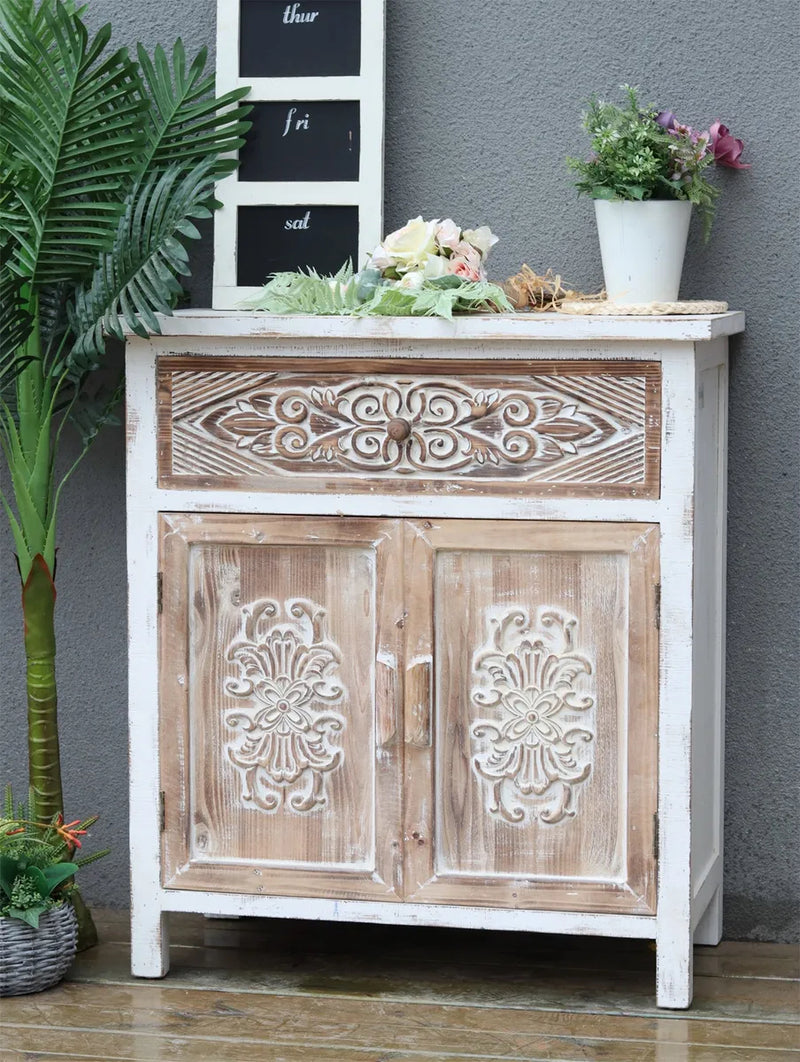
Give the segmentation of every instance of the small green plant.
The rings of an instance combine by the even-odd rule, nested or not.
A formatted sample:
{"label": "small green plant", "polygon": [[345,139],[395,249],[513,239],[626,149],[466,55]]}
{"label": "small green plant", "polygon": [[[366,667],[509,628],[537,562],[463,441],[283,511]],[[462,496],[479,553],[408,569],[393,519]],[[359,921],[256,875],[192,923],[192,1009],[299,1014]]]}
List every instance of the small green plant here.
{"label": "small green plant", "polygon": [[97,817],[65,823],[60,813],[48,822],[39,821],[33,790],[29,794],[28,801],[15,807],[11,787],[7,785],[0,827],[0,917],[16,918],[38,930],[40,915],[69,898],[74,876],[80,868],[107,855],[106,850],[76,859],[73,854],[82,847],[81,838],[96,821]]}
{"label": "small green plant", "polygon": [[567,164],[579,176],[576,185],[579,191],[596,199],[637,201],[653,199],[689,200],[697,206],[703,218],[705,235],[709,233],[719,192],[706,175],[707,168],[714,163],[736,169],[748,168],[738,160],[743,147],[720,122],[715,122],[707,131],[699,132],[677,120],[672,112],[639,105],[637,89],[625,85],[626,102],[624,106],[605,102],[593,97],[583,118],[584,127],[591,137],[591,154],[587,159],[567,158]]}

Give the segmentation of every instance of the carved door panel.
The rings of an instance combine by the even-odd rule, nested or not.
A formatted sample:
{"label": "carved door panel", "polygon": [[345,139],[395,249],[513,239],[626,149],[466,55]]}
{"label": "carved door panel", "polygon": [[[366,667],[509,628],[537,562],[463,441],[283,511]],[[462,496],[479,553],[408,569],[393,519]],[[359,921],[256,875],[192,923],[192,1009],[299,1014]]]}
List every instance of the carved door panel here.
{"label": "carved door panel", "polygon": [[658,579],[658,527],[640,524],[473,521],[419,521],[406,526],[406,570],[413,586],[407,629],[406,730],[406,847],[405,898],[426,902],[649,914],[655,907],[654,815],[657,807],[657,738],[658,656],[656,590]]}
{"label": "carved door panel", "polygon": [[162,610],[160,621],[161,721],[161,771],[164,794],[164,883],[173,887],[285,895],[394,899],[399,869],[401,747],[394,682],[401,634],[401,539],[399,522],[364,519],[266,517],[239,515],[164,515],[161,522]]}

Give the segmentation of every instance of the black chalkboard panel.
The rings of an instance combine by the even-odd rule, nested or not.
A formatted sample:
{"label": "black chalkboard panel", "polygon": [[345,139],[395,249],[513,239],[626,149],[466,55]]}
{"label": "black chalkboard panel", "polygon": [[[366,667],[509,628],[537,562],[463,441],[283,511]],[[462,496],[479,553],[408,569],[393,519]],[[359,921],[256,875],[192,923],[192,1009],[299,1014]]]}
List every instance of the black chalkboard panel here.
{"label": "black chalkboard panel", "polygon": [[358,252],[358,206],[262,206],[238,207],[237,282],[239,286],[263,286],[269,273],[304,269],[309,266],[321,273],[335,273],[348,258],[356,265]]}
{"label": "black chalkboard panel", "polygon": [[361,30],[361,0],[244,0],[240,0],[240,77],[358,76],[360,72]]}
{"label": "black chalkboard panel", "polygon": [[359,177],[359,118],[360,106],[358,102],[316,102],[255,102],[249,117],[253,125],[240,152],[239,181],[357,181]]}

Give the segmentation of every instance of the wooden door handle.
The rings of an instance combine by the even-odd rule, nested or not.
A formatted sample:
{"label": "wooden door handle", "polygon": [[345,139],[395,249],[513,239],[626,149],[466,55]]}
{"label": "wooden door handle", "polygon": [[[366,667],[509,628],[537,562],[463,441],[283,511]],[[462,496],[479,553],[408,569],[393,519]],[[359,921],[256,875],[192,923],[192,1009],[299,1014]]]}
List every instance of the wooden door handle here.
{"label": "wooden door handle", "polygon": [[414,663],[407,671],[406,680],[405,713],[404,724],[406,744],[419,748],[431,747],[431,663],[429,659]]}
{"label": "wooden door handle", "polygon": [[398,701],[397,663],[393,654],[379,651],[376,666],[377,720],[378,729],[377,742],[379,748],[389,748],[395,745],[397,741],[398,722],[401,708]]}

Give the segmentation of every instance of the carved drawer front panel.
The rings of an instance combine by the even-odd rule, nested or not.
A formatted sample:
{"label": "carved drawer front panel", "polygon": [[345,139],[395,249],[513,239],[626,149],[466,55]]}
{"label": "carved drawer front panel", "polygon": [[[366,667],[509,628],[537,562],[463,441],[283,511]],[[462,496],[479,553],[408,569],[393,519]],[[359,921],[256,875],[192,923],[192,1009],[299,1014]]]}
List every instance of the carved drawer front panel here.
{"label": "carved drawer front panel", "polygon": [[390,521],[307,519],[301,523],[281,518],[162,516],[163,611],[161,616],[162,786],[165,791],[165,882],[175,887],[289,894],[392,898],[399,848],[399,768],[394,676],[400,606],[398,525]]}
{"label": "carved drawer front panel", "polygon": [[593,361],[516,363],[366,362],[239,359],[168,357],[159,362],[159,483],[166,488],[302,491],[321,489],[403,491],[423,490],[516,492],[523,483],[525,492],[618,497],[656,497],[659,490],[660,424],[660,367],[658,363]]}
{"label": "carved drawer front panel", "polygon": [[412,675],[408,690],[407,719],[428,718],[412,732],[409,749],[416,761],[405,770],[428,790],[406,806],[431,810],[407,824],[407,834],[423,842],[411,847],[416,901],[648,913],[655,909],[653,818],[656,809],[657,635],[655,616],[658,529],[652,525],[469,522],[437,521],[409,523],[406,567],[420,572],[420,597],[410,612],[408,657]]}

